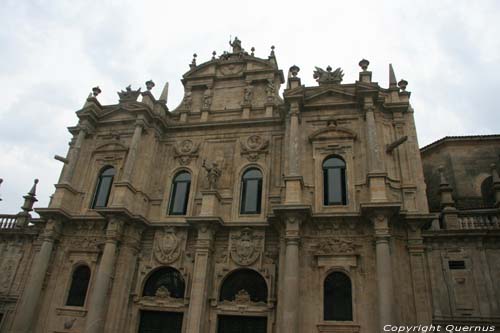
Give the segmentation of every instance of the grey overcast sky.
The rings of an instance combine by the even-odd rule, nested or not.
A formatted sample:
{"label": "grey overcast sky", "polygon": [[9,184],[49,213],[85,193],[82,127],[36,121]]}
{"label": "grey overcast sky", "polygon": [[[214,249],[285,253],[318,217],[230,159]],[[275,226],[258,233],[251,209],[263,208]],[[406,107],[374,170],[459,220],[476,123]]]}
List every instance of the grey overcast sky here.
{"label": "grey overcast sky", "polygon": [[219,54],[228,49],[229,36],[238,36],[247,50],[254,46],[258,57],[268,57],[271,45],[275,45],[278,64],[285,73],[293,63],[301,68],[299,75],[305,85],[315,85],[312,75],[314,66],[342,67],[345,73],[344,82],[354,82],[358,76],[360,58],[369,59],[374,80],[384,87],[388,87],[388,64],[392,62],[398,79],[407,79],[415,114],[420,147],[447,135],[491,134],[500,132],[500,115],[496,100],[500,83],[499,65],[500,61],[500,1],[436,1],[208,1],[31,1],[3,0],[0,15],[0,86],[3,100],[0,106],[0,176],[4,181],[0,188],[0,213],[17,213],[34,178],[40,178],[37,207],[46,206],[62,167],[61,163],[53,159],[54,154],[66,155],[70,136],[65,127],[77,124],[76,110],[80,109],[93,86],[99,85],[103,92],[98,98],[104,105],[117,103],[116,92],[129,84],[134,88],[143,87],[146,80],[153,79],[158,86],[152,92],[158,96],[164,83],[170,82],[169,109],[176,108],[182,97],[181,75],[187,71],[194,52],[198,53],[198,64],[209,60],[214,49]]}

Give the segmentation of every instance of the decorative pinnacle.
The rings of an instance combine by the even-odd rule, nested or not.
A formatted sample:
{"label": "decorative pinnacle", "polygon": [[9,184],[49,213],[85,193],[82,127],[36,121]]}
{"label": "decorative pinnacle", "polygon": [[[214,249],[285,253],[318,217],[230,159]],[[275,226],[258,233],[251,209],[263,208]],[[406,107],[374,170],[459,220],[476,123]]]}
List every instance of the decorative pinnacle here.
{"label": "decorative pinnacle", "polygon": [[212,53],[212,60],[215,60],[216,58],[216,53],[215,49]]}
{"label": "decorative pinnacle", "polygon": [[330,72],[332,71],[332,68],[329,64],[326,69],[329,73]]}
{"label": "decorative pinnacle", "polygon": [[294,77],[295,78],[300,70],[300,68],[298,66],[294,65],[290,67],[289,72],[291,73],[292,77]]}
{"label": "decorative pinnacle", "polygon": [[192,61],[190,65],[191,68],[196,67],[196,62],[197,54],[195,53],[194,52]]}
{"label": "decorative pinnacle", "polygon": [[363,69],[361,70],[366,71],[370,63],[369,61],[363,58],[359,63],[359,66]]}
{"label": "decorative pinnacle", "polygon": [[270,56],[273,57],[275,56],[275,50],[274,52],[275,48],[275,47],[273,44],[271,47],[271,51]]}
{"label": "decorative pinnacle", "polygon": [[98,87],[100,86],[95,86],[97,87],[93,87],[92,90],[92,94],[95,98],[96,97],[102,92],[100,88]]}
{"label": "decorative pinnacle", "polygon": [[408,84],[409,83],[405,80],[403,79],[399,81],[398,84],[399,88],[403,91],[405,91]]}
{"label": "decorative pinnacle", "polygon": [[28,193],[28,195],[35,196],[36,194],[36,188],[39,181],[39,179],[34,179],[34,184]]}
{"label": "decorative pinnacle", "polygon": [[251,56],[254,56],[255,48],[256,47],[251,47]]}
{"label": "decorative pinnacle", "polygon": [[155,87],[155,83],[151,80],[149,80],[145,82],[146,87],[148,91],[152,90],[153,87]]}

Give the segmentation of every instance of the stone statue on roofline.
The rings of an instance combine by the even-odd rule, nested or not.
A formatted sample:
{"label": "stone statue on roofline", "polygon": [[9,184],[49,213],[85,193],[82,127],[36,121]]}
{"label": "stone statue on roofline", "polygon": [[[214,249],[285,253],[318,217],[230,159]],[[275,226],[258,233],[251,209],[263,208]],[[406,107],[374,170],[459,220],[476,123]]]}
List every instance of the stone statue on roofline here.
{"label": "stone statue on roofline", "polygon": [[230,45],[233,49],[233,53],[239,53],[243,52],[243,49],[241,45],[241,41],[237,38],[239,37],[235,37],[233,41],[230,40],[229,43]]}

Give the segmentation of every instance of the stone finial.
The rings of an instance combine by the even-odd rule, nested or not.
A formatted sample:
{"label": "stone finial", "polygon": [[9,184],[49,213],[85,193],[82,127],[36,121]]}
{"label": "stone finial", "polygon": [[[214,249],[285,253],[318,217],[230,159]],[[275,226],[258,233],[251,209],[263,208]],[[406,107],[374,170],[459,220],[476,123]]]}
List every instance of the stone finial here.
{"label": "stone finial", "polygon": [[275,56],[275,52],[274,49],[275,51],[275,47],[273,44],[271,47],[270,57],[274,57]]}
{"label": "stone finial", "polygon": [[398,84],[399,88],[403,91],[405,91],[408,84],[409,83],[405,80],[403,79],[399,81]]}
{"label": "stone finial", "polygon": [[255,48],[256,47],[251,47],[251,56],[254,56]]}
{"label": "stone finial", "polygon": [[363,58],[359,63],[359,66],[363,69],[361,70],[366,71],[370,63],[369,61]]}
{"label": "stone finial", "polygon": [[92,93],[93,97],[96,97],[102,92],[100,88],[98,87],[100,86],[97,86],[92,88]]}
{"label": "stone finial", "polygon": [[212,60],[216,60],[216,52],[215,49],[212,53]]}
{"label": "stone finial", "polygon": [[394,70],[392,64],[389,64],[389,87],[392,88],[397,86],[397,81]]}
{"label": "stone finial", "polygon": [[118,92],[120,102],[135,102],[140,94],[141,90],[140,88],[137,90],[132,90],[131,85],[128,85],[125,90],[120,90],[122,91]]}
{"label": "stone finial", "polygon": [[195,52],[193,55],[192,63],[191,61],[190,67],[191,69],[196,67],[196,61],[197,55]]}
{"label": "stone finial", "polygon": [[148,91],[151,91],[154,86],[155,88],[155,83],[151,80],[149,80],[145,82],[146,87]]}
{"label": "stone finial", "polygon": [[298,66],[294,65],[290,67],[289,71],[294,78],[297,77],[298,73],[299,73],[300,69]]}
{"label": "stone finial", "polygon": [[313,78],[321,85],[322,84],[334,83],[335,84],[340,84],[343,78],[344,74],[341,68],[340,67],[336,69],[336,70],[332,72],[332,66],[327,66],[326,71],[318,67],[314,67],[316,69],[313,74]]}
{"label": "stone finial", "polygon": [[28,193],[28,194],[23,197],[25,199],[24,203],[21,207],[22,211],[17,214],[16,225],[16,226],[21,227],[22,227],[26,226],[31,218],[30,212],[34,209],[33,208],[34,203],[38,201],[36,198],[36,188],[39,181],[38,179],[35,179],[32,187]]}
{"label": "stone finial", "polygon": [[440,165],[438,169],[440,176],[440,186],[443,185],[449,185],[449,184],[446,178],[444,171],[444,166]]}

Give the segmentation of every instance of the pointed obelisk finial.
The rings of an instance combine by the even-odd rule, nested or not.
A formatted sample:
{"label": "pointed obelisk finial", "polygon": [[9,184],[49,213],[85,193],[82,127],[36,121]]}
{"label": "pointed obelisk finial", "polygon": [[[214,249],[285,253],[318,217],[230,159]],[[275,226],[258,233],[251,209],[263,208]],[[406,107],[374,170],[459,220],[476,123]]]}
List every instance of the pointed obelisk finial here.
{"label": "pointed obelisk finial", "polygon": [[389,88],[396,88],[397,86],[397,81],[392,64],[389,64]]}
{"label": "pointed obelisk finial", "polygon": [[36,188],[38,183],[38,179],[35,179],[32,187],[28,193],[28,194],[23,197],[25,200],[23,206],[21,207],[22,211],[17,214],[16,225],[16,226],[20,227],[24,227],[28,225],[29,221],[31,218],[30,212],[34,209],[33,208],[34,203],[38,201],[36,198]]}
{"label": "pointed obelisk finial", "polygon": [[165,103],[166,105],[168,98],[168,96],[169,84],[170,83],[166,82],[163,89],[161,94],[159,100]]}

